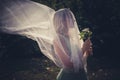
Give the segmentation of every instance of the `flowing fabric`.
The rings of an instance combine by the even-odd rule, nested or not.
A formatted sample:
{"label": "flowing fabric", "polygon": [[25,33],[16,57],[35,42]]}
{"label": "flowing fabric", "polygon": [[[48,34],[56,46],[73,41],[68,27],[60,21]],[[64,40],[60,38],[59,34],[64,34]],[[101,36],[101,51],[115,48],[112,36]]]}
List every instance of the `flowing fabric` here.
{"label": "flowing fabric", "polygon": [[[72,12],[68,9],[61,9],[57,11],[54,10],[42,4],[37,3],[32,1],[26,0],[14,0],[8,1],[3,0],[3,2],[0,2],[1,3],[0,20],[0,31],[11,34],[16,34],[20,35],[25,36],[36,41],[38,44],[42,53],[50,59],[59,67],[63,68],[68,67],[64,62],[65,62],[61,56],[65,57],[66,59],[68,58],[73,65],[73,69],[78,72],[80,68],[83,68],[85,63],[84,60],[83,54],[81,49],[83,44],[83,40],[80,40],[79,31],[75,18]],[[62,51],[58,51],[55,44],[56,42],[58,46],[61,50]],[[64,55],[66,56],[63,56]]]}

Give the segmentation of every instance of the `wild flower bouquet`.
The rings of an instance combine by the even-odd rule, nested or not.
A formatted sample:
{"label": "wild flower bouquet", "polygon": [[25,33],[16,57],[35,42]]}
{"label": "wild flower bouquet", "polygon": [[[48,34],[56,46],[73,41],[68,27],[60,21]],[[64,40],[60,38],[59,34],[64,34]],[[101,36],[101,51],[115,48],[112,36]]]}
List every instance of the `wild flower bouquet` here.
{"label": "wild flower bouquet", "polygon": [[88,29],[90,28],[86,28],[84,29],[80,32],[80,34],[81,38],[79,38],[84,40],[84,41],[89,38],[91,38],[92,34],[92,32]]}

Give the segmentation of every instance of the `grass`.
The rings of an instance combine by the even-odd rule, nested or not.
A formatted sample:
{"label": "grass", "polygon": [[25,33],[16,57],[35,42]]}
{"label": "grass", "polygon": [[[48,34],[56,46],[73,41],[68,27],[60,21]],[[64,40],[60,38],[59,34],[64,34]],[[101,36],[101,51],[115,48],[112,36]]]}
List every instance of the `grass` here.
{"label": "grass", "polygon": [[[35,58],[17,58],[7,59],[3,61],[0,62],[1,66],[0,67],[0,80],[56,80],[56,77],[60,69],[61,68],[59,68],[51,61],[47,58],[43,56],[44,57],[37,58],[39,57]],[[111,67],[105,67],[108,65],[102,64],[101,65],[99,60],[92,57],[88,61],[88,74],[89,80],[120,80],[120,75],[119,77],[120,71],[120,69],[119,68],[115,68],[115,66]]]}

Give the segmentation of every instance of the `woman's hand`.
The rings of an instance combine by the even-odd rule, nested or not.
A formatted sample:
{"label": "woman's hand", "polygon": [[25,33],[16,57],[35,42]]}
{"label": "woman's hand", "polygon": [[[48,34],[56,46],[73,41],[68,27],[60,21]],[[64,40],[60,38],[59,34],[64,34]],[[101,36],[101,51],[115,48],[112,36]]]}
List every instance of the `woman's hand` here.
{"label": "woman's hand", "polygon": [[83,50],[83,54],[86,54],[88,57],[88,55],[92,55],[92,43],[89,37],[86,41],[85,39],[85,42],[84,42],[82,50]]}

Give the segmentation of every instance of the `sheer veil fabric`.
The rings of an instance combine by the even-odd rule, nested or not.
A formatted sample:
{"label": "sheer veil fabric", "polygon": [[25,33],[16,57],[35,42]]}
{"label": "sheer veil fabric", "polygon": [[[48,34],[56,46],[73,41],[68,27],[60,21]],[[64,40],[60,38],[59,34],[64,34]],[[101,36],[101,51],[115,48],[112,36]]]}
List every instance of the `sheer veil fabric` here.
{"label": "sheer veil fabric", "polygon": [[56,41],[59,46],[60,49],[62,50],[61,55],[66,55],[73,64],[73,67],[75,71],[79,71],[80,68],[83,68],[85,63],[84,60],[83,54],[81,49],[84,41],[80,40],[79,31],[76,20],[72,12],[68,9],[61,9],[57,11],[54,10],[42,4],[38,3],[28,0],[10,0],[12,1],[2,0],[4,1],[0,3],[1,5],[0,18],[0,31],[11,34],[16,34],[20,35],[25,36],[36,41],[38,44],[42,53],[54,62],[57,66],[62,68],[67,67],[64,63],[64,62],[58,54],[59,53],[55,48],[54,41]]}

